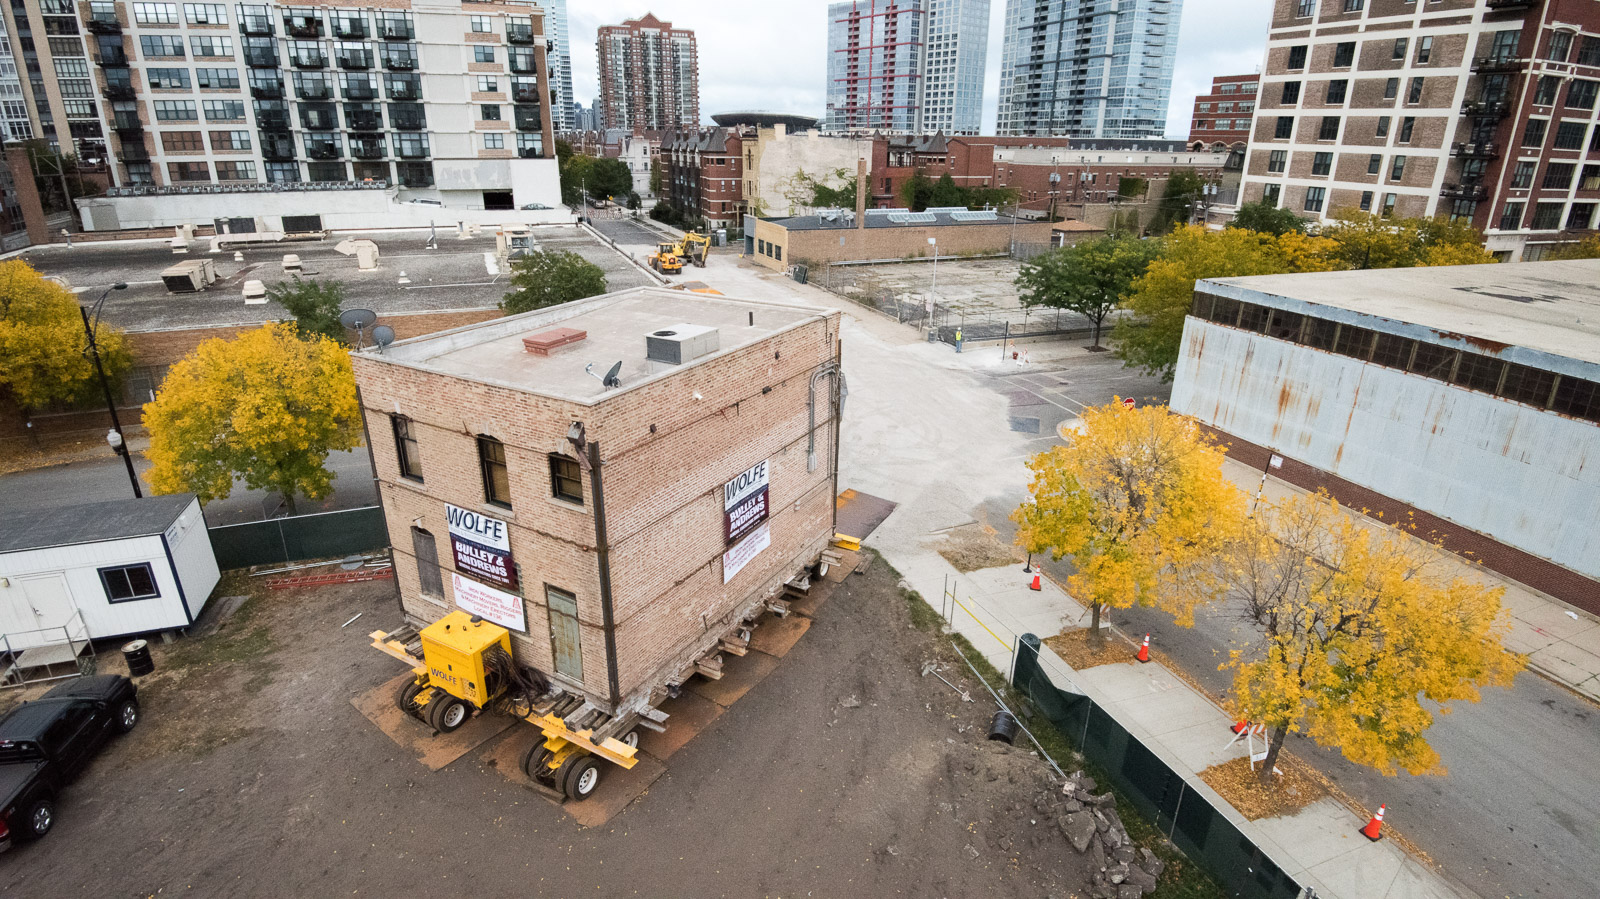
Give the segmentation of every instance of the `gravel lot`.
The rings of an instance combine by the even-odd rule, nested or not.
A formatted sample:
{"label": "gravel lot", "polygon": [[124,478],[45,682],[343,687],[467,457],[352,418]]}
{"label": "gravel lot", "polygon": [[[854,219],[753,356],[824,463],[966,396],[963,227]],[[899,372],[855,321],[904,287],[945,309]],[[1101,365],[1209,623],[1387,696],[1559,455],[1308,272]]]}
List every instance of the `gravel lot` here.
{"label": "gravel lot", "polygon": [[962,703],[949,687],[920,673],[924,661],[943,658],[949,678],[981,698],[984,693],[938,637],[914,628],[891,571],[880,562],[846,580],[817,611],[815,624],[770,674],[668,762],[665,775],[604,827],[581,829],[559,808],[487,766],[483,748],[432,774],[364,719],[348,700],[398,674],[396,663],[366,646],[366,633],[399,620],[389,581],[268,594],[250,600],[218,635],[158,648],[158,672],[141,685],[145,719],[132,735],[110,746],[63,799],[57,829],[45,840],[7,853],[0,894],[33,897],[433,895],[850,896],[1067,896],[1085,884],[1084,858],[1069,850],[1051,822],[1030,823],[1027,807],[1045,769],[1029,753],[984,742],[991,703]]}

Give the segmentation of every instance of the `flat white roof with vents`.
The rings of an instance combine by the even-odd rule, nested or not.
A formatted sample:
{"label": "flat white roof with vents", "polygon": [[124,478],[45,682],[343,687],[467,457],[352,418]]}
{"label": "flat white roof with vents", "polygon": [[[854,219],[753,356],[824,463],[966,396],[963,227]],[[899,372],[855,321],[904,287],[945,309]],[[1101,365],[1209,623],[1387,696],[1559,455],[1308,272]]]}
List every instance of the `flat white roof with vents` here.
{"label": "flat white roof with vents", "polygon": [[[636,288],[395,343],[380,353],[373,347],[359,352],[364,357],[568,400],[591,403],[650,381],[671,376],[829,314],[832,309],[691,293],[660,288]],[[716,349],[675,364],[651,360],[647,355],[647,337],[657,331],[702,333],[715,330]],[[528,350],[523,339],[559,328],[584,334],[582,338],[550,348],[545,356]],[[605,387],[601,379],[620,360],[620,388]]]}

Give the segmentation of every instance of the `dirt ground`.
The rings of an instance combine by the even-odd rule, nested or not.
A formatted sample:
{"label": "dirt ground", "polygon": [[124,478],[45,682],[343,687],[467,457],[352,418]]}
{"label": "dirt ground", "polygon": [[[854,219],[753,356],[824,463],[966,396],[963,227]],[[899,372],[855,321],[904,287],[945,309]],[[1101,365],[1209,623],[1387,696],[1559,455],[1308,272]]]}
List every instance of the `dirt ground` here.
{"label": "dirt ground", "polygon": [[[399,622],[390,581],[266,594],[248,602],[216,636],[158,648],[158,673],[140,685],[146,715],[136,732],[110,746],[63,798],[53,834],[0,856],[0,895],[31,897],[470,895],[714,897],[788,896],[1070,896],[1087,884],[1087,858],[1071,851],[1052,821],[1029,817],[1048,770],[1033,754],[984,740],[994,705],[941,638],[915,628],[889,568],[881,562],[847,579],[816,613],[816,623],[770,674],[668,762],[665,775],[606,826],[584,829],[551,803],[488,767],[488,753],[480,750],[431,773],[356,712],[349,698],[399,674],[397,663],[368,647],[366,633]],[[922,667],[937,658],[943,674],[978,700],[967,703]]]}

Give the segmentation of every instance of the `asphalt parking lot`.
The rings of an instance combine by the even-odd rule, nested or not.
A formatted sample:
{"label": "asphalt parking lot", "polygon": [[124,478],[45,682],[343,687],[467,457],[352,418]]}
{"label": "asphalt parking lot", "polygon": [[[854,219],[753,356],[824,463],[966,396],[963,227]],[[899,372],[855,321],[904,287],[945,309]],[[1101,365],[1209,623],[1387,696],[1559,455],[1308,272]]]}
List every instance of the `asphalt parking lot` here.
{"label": "asphalt parking lot", "polygon": [[[453,227],[439,227],[435,249],[427,249],[428,231],[340,234],[337,238],[240,249],[244,261],[236,261],[233,250],[209,254],[207,238],[192,241],[186,254],[173,254],[165,241],[78,243],[30,248],[18,256],[46,275],[62,277],[88,301],[117,280],[128,283],[128,288],[108,294],[103,319],[130,332],[260,323],[290,317],[277,303],[245,307],[242,297],[243,282],[255,278],[271,284],[292,278],[281,267],[284,254],[299,254],[303,264],[303,277],[336,280],[346,285],[347,307],[369,308],[383,315],[495,307],[508,289],[508,273],[497,263],[494,231],[459,240]],[[536,249],[575,252],[604,270],[610,291],[649,284],[653,282],[621,254],[574,225],[553,225],[534,228]],[[214,260],[219,281],[201,293],[170,294],[162,283],[160,272],[175,263],[199,257]],[[334,245],[347,238],[372,239],[381,251],[376,272],[358,272],[356,258],[338,253]]]}

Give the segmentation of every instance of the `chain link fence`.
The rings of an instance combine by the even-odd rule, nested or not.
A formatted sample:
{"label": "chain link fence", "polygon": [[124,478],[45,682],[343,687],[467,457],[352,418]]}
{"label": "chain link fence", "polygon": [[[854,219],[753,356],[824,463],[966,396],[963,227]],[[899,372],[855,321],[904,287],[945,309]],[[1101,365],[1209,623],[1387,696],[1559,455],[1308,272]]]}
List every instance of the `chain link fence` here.
{"label": "chain link fence", "polygon": [[[825,265],[820,273],[814,270],[809,274],[810,283],[820,285],[830,292],[924,332],[929,340],[955,345],[958,331],[966,342],[1045,337],[1086,338],[1093,336],[1093,323],[1082,314],[1051,308],[1019,308],[970,310],[936,301],[929,292],[897,289],[873,266]],[[1103,341],[1110,333],[1113,322],[1107,320],[1101,335]]]}

